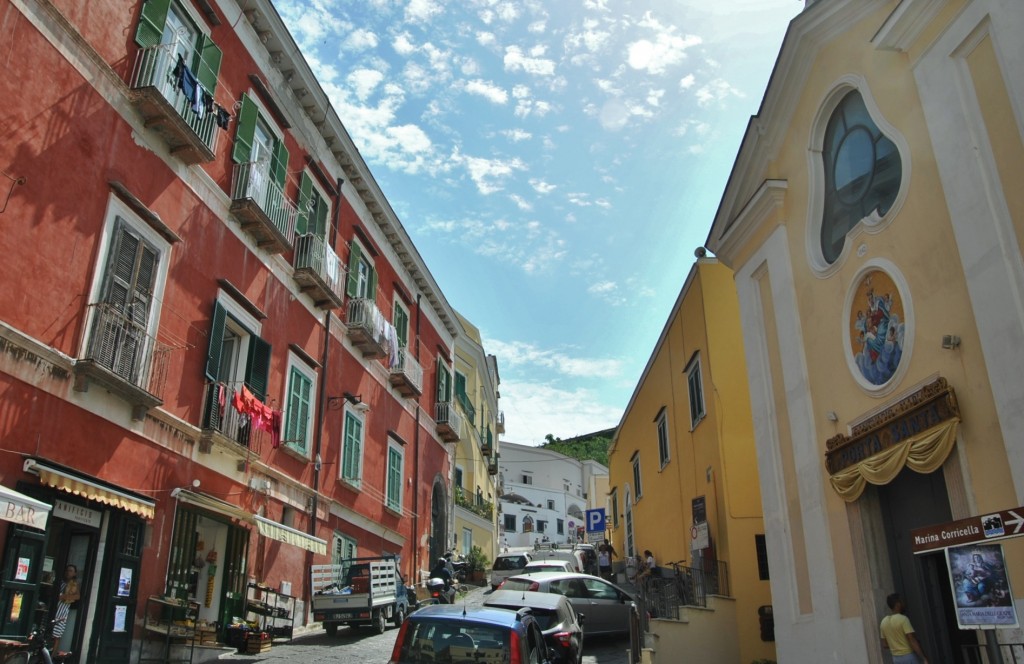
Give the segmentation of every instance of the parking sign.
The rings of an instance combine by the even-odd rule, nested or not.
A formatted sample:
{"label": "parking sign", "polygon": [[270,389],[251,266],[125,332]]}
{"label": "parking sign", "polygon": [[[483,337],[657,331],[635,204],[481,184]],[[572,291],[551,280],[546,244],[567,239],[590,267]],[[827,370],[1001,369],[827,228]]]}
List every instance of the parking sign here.
{"label": "parking sign", "polygon": [[603,533],[605,530],[606,517],[604,508],[597,508],[595,509],[590,509],[586,511],[586,529],[588,533]]}

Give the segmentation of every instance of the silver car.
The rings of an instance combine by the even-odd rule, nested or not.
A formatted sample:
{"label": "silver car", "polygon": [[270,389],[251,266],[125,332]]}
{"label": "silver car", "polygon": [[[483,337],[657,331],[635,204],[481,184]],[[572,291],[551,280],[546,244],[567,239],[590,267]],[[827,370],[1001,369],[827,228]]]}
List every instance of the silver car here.
{"label": "silver car", "polygon": [[601,634],[629,633],[631,615],[635,610],[634,597],[615,585],[598,577],[581,573],[538,572],[529,574],[521,574],[508,578],[501,586],[501,590],[548,592],[566,596],[576,611],[585,615],[584,633],[589,636]]}

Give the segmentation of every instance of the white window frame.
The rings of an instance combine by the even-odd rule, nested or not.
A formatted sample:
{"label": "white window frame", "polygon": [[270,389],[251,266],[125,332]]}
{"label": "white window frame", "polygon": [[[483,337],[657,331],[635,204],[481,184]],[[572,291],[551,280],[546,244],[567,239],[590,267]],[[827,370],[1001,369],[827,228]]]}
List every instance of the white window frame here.
{"label": "white window frame", "polygon": [[[331,548],[332,563],[337,564],[344,559],[358,557],[358,548],[356,540],[339,532],[335,531],[332,538],[332,550]],[[345,556],[346,549],[351,551],[352,556]],[[339,557],[339,543],[341,548]]]}
{"label": "white window frame", "polygon": [[[355,299],[366,299],[372,302],[376,302],[376,293],[370,293],[366,292],[371,284],[370,273],[376,271],[373,257],[357,237],[353,237],[351,242],[359,247],[359,253],[360,263],[365,263],[369,271],[364,280],[358,270],[358,265],[353,266],[356,271],[357,284],[356,289]],[[315,180],[312,176],[314,186],[318,186]]]}
{"label": "white window frame", "polygon": [[522,476],[522,484],[532,486],[533,484],[533,478],[531,474],[524,473]]}
{"label": "white window frame", "polygon": [[[98,303],[101,296],[113,243],[116,224],[118,216],[158,251],[157,272],[154,286],[153,301],[147,322],[147,334],[155,338],[159,323],[170,260],[171,244],[118,198],[112,194],[109,198],[100,243],[99,257],[90,292],[89,304]],[[84,328],[82,350],[86,349],[91,340],[92,324],[87,324]]]}
{"label": "white window frame", "polygon": [[642,482],[639,452],[635,452],[631,458],[632,472],[633,480],[635,487],[635,499],[638,503],[642,496]]}
{"label": "white window frame", "polygon": [[[686,369],[688,390],[688,399],[691,424],[691,431],[695,429],[700,422],[706,417],[706,405],[703,386],[703,379],[701,369],[701,361],[699,353],[696,353]],[[696,383],[699,404],[695,404],[694,397],[694,383]]]}
{"label": "white window frame", "polygon": [[[360,487],[362,483],[364,463],[366,434],[365,414],[347,405],[344,409],[341,446],[338,470],[338,479],[352,486]],[[355,478],[345,478],[344,473],[345,447],[346,446],[345,427],[345,421],[350,417],[359,422],[360,426],[359,440],[360,447],[357,462],[357,472]]]}
{"label": "white window frame", "polygon": [[463,527],[462,532],[462,555],[468,557],[470,554],[473,544],[473,532],[471,528]]}
{"label": "white window frame", "polygon": [[658,440],[660,468],[661,470],[670,462],[671,458],[667,413],[667,408],[662,408],[655,420]]}
{"label": "white window frame", "polygon": [[[330,237],[332,221],[332,199],[328,196],[326,191],[321,185],[316,175],[310,169],[306,169],[312,186],[316,193],[328,208],[326,218],[326,225],[325,232],[327,237]],[[309,233],[309,229],[307,226],[307,233]]]}
{"label": "white window frame", "polygon": [[[385,466],[386,470],[384,500],[386,508],[400,514],[402,512],[404,501],[404,484],[405,478],[404,447],[392,439],[388,440],[388,454]],[[397,452],[399,456],[399,467],[398,492],[397,505],[390,503],[391,475],[391,451]]]}
{"label": "white window frame", "polygon": [[[403,301],[397,295],[393,298],[392,305],[393,309],[392,320],[392,324],[394,325],[395,316],[394,311],[400,310],[405,314],[406,328],[405,333],[407,347],[411,336],[410,331],[411,321],[409,308],[405,306]],[[398,336],[398,331],[396,326],[396,336]]]}
{"label": "white window frame", "polygon": [[249,349],[252,340],[251,335],[262,337],[262,322],[247,311],[231,296],[222,289],[218,289],[217,301],[228,314],[225,318],[225,328],[229,328],[240,340],[238,356],[232,369],[231,380],[225,380],[222,375],[221,382],[228,382],[239,383],[243,381]]}
{"label": "white window frame", "polygon": [[312,445],[313,425],[316,420],[315,415],[317,388],[317,376],[315,370],[293,353],[289,352],[286,374],[286,382],[283,401],[284,405],[284,410],[282,418],[282,423],[286,430],[290,415],[289,411],[292,386],[292,378],[293,368],[297,370],[311,382],[309,411],[306,424],[306,431],[305,450],[298,449],[293,442],[287,442],[280,447],[302,458],[311,459]]}

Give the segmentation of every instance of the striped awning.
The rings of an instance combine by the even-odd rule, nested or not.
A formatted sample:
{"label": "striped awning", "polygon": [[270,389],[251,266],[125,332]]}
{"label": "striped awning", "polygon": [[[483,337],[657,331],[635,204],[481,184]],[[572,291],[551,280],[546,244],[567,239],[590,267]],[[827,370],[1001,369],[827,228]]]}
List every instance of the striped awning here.
{"label": "striped awning", "polygon": [[261,534],[266,537],[293,545],[311,552],[324,555],[328,549],[326,541],[281,524],[276,523],[258,515],[252,515]]}
{"label": "striped awning", "polygon": [[155,502],[141,497],[135,496],[101,484],[66,470],[48,465],[33,459],[25,459],[24,471],[39,475],[40,483],[49,487],[99,503],[127,511],[147,519],[153,519],[155,511]]}
{"label": "striped awning", "polygon": [[13,523],[30,526],[45,531],[49,514],[52,506],[6,487],[0,485],[0,519]]}

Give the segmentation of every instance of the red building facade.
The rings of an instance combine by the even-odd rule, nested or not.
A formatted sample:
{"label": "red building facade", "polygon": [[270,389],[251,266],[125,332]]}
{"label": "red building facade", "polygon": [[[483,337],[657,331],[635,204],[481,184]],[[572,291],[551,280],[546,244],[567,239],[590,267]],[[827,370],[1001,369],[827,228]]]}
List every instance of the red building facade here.
{"label": "red building facade", "polygon": [[394,554],[406,579],[414,578],[448,547],[450,444],[460,436],[459,414],[452,408],[451,365],[457,326],[451,309],[269,1],[216,0],[0,0],[1,40],[14,54],[0,79],[0,200],[0,255],[0,477],[7,516],[0,524],[4,564],[0,636],[16,638],[27,634],[40,606],[54,612],[63,570],[74,564],[82,589],[61,642],[89,662],[135,661],[148,596],[174,597],[198,605],[198,619],[224,630],[234,616],[244,615],[251,583],[265,584],[295,598],[295,626],[306,623],[309,566],[344,557]]}

